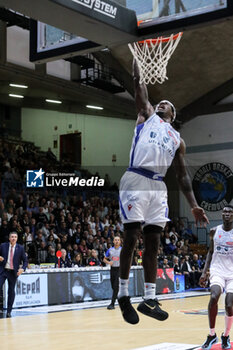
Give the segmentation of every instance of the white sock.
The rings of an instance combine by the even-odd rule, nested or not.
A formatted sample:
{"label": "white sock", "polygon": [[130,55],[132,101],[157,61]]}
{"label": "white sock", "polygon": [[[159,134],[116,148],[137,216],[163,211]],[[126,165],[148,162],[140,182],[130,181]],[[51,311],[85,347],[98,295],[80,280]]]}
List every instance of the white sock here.
{"label": "white sock", "polygon": [[156,291],[156,284],[154,283],[146,283],[148,282],[144,283],[144,294],[145,300],[151,299],[155,299]]}
{"label": "white sock", "polygon": [[119,287],[118,298],[120,298],[124,296],[129,296],[128,287],[129,283],[129,279],[123,279],[119,278]]}
{"label": "white sock", "polygon": [[225,315],[225,327],[224,336],[228,336],[230,332],[233,321],[233,316],[229,316]]}
{"label": "white sock", "polygon": [[215,334],[215,328],[211,328],[213,329],[210,329],[210,333],[208,333],[212,336],[216,335]]}

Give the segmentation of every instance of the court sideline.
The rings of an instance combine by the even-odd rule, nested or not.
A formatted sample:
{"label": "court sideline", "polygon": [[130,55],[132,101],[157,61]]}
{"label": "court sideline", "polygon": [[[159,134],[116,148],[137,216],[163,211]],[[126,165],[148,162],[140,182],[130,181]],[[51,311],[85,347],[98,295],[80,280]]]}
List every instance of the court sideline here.
{"label": "court sideline", "polygon": [[[144,316],[140,314],[140,324],[133,326],[123,322],[118,305],[115,310],[109,311],[104,307],[47,313],[40,313],[23,317],[18,316],[10,319],[0,319],[0,342],[2,348],[14,350],[15,349],[21,350],[27,348],[48,350],[61,348],[64,349],[92,349],[133,350],[141,347],[154,346],[149,349],[170,349],[170,345],[158,345],[165,343],[175,343],[171,348],[178,349],[186,349],[182,344],[199,345],[203,343],[208,331],[208,322],[206,309],[208,304],[209,295],[201,295],[201,296],[171,299],[162,301],[164,309],[169,312],[169,319],[163,323]],[[219,306],[219,316],[217,319],[216,330],[219,337],[224,327],[224,305],[222,296]]]}

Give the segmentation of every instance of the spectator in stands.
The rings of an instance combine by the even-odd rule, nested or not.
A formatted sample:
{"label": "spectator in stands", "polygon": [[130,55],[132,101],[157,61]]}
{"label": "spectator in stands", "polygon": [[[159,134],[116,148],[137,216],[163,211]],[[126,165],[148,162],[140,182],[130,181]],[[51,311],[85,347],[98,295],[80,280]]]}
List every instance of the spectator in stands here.
{"label": "spectator in stands", "polygon": [[82,239],[80,245],[78,246],[79,250],[83,256],[84,258],[84,254],[86,257],[88,249],[89,248],[87,248],[85,239]]}
{"label": "spectator in stands", "polygon": [[56,264],[56,259],[55,250],[52,246],[48,246],[48,253],[46,261],[46,263]]}
{"label": "spectator in stands", "polygon": [[28,213],[29,212],[33,212],[33,214],[35,210],[34,206],[35,206],[34,202],[31,202],[27,208]]}
{"label": "spectator in stands", "polygon": [[98,238],[96,236],[93,241],[93,249],[98,250],[99,250],[100,242]]}
{"label": "spectator in stands", "polygon": [[33,238],[33,236],[31,232],[30,233],[30,228],[29,226],[25,226],[24,229],[24,236],[23,238],[24,242],[25,250],[27,253],[29,248],[27,247],[33,243],[34,236]]}
{"label": "spectator in stands", "polygon": [[198,237],[193,233],[192,229],[192,225],[190,224],[187,225],[189,226],[185,229],[184,236],[185,239],[188,240],[189,243],[196,243],[198,241]]}
{"label": "spectator in stands", "polygon": [[44,241],[42,242],[46,242],[46,238],[43,233],[42,229],[38,229],[36,234],[36,238],[39,240]]}
{"label": "spectator in stands", "polygon": [[99,252],[98,257],[99,255],[99,260],[102,262],[105,255],[105,251],[103,245],[101,244],[99,245],[98,254]]}
{"label": "spectator in stands", "polygon": [[169,259],[165,258],[164,257],[162,267],[163,269],[170,268],[170,266],[168,262],[168,260]]}
{"label": "spectator in stands", "polygon": [[45,222],[43,226],[42,227],[42,231],[43,235],[45,238],[46,240],[50,234],[49,227],[50,229],[48,222]]}
{"label": "spectator in stands", "polygon": [[55,239],[53,234],[50,234],[48,237],[47,244],[48,248],[50,245],[55,251],[56,249],[56,244]]}
{"label": "spectator in stands", "polygon": [[181,253],[182,255],[186,255],[189,254],[189,248],[190,250],[189,246],[189,242],[187,239],[185,240],[183,245],[181,245],[181,246],[180,250],[181,248]]}
{"label": "spectator in stands", "polygon": [[51,230],[51,228],[55,229],[57,227],[57,223],[54,215],[52,214],[51,213],[49,221],[49,226]]}
{"label": "spectator in stands", "polygon": [[195,275],[193,270],[192,269],[191,264],[189,260],[189,255],[185,255],[185,258],[182,264],[181,270],[185,277],[185,288],[188,289],[191,287],[194,288],[195,286]]}
{"label": "spectator in stands", "polygon": [[55,267],[65,268],[67,267],[71,267],[72,265],[71,261],[68,259],[67,254],[65,249],[61,249],[61,251],[62,255],[60,259],[59,260],[56,256],[56,262]]}
{"label": "spectator in stands", "polygon": [[29,226],[30,224],[29,217],[27,212],[25,212],[24,211],[22,220],[20,220],[20,225],[21,223],[22,228],[25,228],[25,226]]}
{"label": "spectator in stands", "polygon": [[169,255],[177,254],[177,247],[175,243],[175,239],[174,236],[171,236],[171,242],[167,245],[166,246],[164,249],[166,254]]}
{"label": "spectator in stands", "polygon": [[37,251],[37,261],[39,264],[44,263],[46,262],[48,254],[46,246],[46,243],[42,241],[40,244],[40,245]]}
{"label": "spectator in stands", "polygon": [[61,239],[61,244],[62,248],[67,249],[68,241],[68,235],[63,235]]}
{"label": "spectator in stands", "polygon": [[179,235],[181,239],[184,238],[185,232],[185,227],[183,223],[181,223],[180,226],[179,231]]}
{"label": "spectator in stands", "polygon": [[93,244],[93,236],[91,235],[89,235],[87,239],[86,244],[87,248],[91,250],[94,249]]}
{"label": "spectator in stands", "polygon": [[67,257],[71,262],[73,260],[74,256],[73,250],[71,244],[67,244],[66,249],[67,253]]}
{"label": "spectator in stands", "polygon": [[77,233],[77,224],[78,223],[74,222],[71,224],[71,228],[70,226],[68,233],[69,231],[69,236],[72,237]]}
{"label": "spectator in stands", "polygon": [[8,238],[10,231],[9,227],[8,226],[7,220],[2,220],[2,224],[0,228],[0,244],[6,242],[8,242]]}
{"label": "spectator in stands", "polygon": [[81,253],[77,253],[76,255],[75,253],[74,259],[72,263],[73,265],[79,267],[83,267],[82,261],[82,257]]}
{"label": "spectator in stands", "polygon": [[39,212],[36,217],[36,221],[39,223],[42,223],[43,224],[47,222],[47,217],[43,211],[43,207],[39,207]]}
{"label": "spectator in stands", "polygon": [[8,166],[5,172],[4,171],[3,179],[9,181],[14,181],[14,176],[12,172],[12,169],[9,167]]}
{"label": "spectator in stands", "polygon": [[70,240],[72,244],[76,244],[79,245],[81,241],[81,230],[79,227],[76,232],[72,237]]}
{"label": "spectator in stands", "polygon": [[176,244],[177,250],[177,255],[180,256],[182,255],[181,242],[182,241],[178,241]]}
{"label": "spectator in stands", "polygon": [[[36,236],[36,220],[33,216],[31,219],[29,217],[29,223],[28,222],[27,227],[29,224],[30,229],[31,234],[32,233],[34,239]],[[28,212],[28,213],[30,217],[30,212]]]}
{"label": "spectator in stands", "polygon": [[98,255],[96,250],[92,249],[91,252],[91,256],[88,260],[88,266],[100,266],[100,262],[98,258]]}
{"label": "spectator in stands", "polygon": [[200,263],[198,257],[198,255],[196,254],[193,255],[192,264],[191,262],[192,266],[192,270],[194,271],[195,287],[197,287],[199,284],[199,280],[202,273]]}
{"label": "spectator in stands", "polygon": [[58,235],[59,235],[61,239],[62,237],[62,236],[70,234],[69,233],[69,229],[67,227],[66,222],[61,222],[59,231]]}
{"label": "spectator in stands", "polygon": [[16,229],[15,231],[17,232],[18,236],[18,244],[23,245],[24,243],[24,234],[23,229],[18,221],[16,225]]}
{"label": "spectator in stands", "polygon": [[9,207],[6,214],[7,214],[7,221],[9,222],[12,217],[13,217],[14,213],[14,208],[13,207]]}
{"label": "spectator in stands", "polygon": [[174,256],[173,259],[173,263],[174,273],[180,275],[182,275],[182,273],[179,262],[179,258],[176,256]]}
{"label": "spectator in stands", "polygon": [[176,233],[176,229],[175,226],[172,226],[171,231],[169,233],[170,238],[174,237],[175,241],[176,244],[179,239],[180,238],[177,232]]}

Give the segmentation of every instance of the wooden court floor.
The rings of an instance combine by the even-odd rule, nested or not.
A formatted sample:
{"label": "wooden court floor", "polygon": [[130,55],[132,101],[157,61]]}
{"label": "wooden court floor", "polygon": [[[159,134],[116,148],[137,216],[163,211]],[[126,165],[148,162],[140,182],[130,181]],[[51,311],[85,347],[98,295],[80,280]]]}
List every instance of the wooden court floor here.
{"label": "wooden court floor", "polygon": [[[136,325],[130,325],[123,321],[118,305],[114,311],[103,308],[99,308],[71,311],[25,316],[19,316],[8,319],[0,319],[0,349],[18,350],[25,349],[55,350],[56,349],[69,350],[73,349],[92,350],[98,349],[103,350],[118,350],[135,349],[141,347],[167,342],[171,343],[202,344],[206,337],[208,330],[208,322],[207,315],[199,314],[195,314],[196,310],[206,310],[208,304],[209,296],[200,296],[196,297],[168,300],[162,301],[163,308],[169,312],[169,318],[163,323],[140,314],[140,322]],[[217,319],[216,331],[219,337],[224,329],[224,317],[222,313]],[[224,309],[224,298],[222,297],[219,304],[219,309]],[[182,311],[191,311],[194,310],[194,314],[184,313]]]}

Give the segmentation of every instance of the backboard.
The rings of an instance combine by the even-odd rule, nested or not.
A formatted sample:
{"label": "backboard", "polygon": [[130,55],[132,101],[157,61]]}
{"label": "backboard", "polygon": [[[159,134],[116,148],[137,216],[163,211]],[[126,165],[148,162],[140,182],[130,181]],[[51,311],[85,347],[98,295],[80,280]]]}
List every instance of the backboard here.
{"label": "backboard", "polygon": [[[39,63],[51,60],[73,56],[85,53],[113,47],[147,38],[153,38],[159,36],[186,30],[195,26],[208,25],[213,21],[222,20],[233,15],[233,0],[114,0],[43,0],[48,5],[48,9],[38,15],[37,21],[31,20],[30,39],[30,60]],[[49,11],[58,15],[54,17],[49,17],[49,25],[42,23],[42,19],[46,19],[45,14]],[[115,14],[117,14],[114,19],[107,13],[111,8],[116,9]],[[107,11],[99,13],[99,7],[103,8]],[[60,20],[55,21],[56,17]],[[49,6],[55,6],[51,9]],[[137,29],[137,20],[139,24]],[[77,22],[79,26],[77,31]],[[56,22],[56,29],[54,25]]]}
{"label": "backboard", "polygon": [[73,56],[77,55],[81,52],[98,49],[97,50],[101,49],[101,45],[98,44],[81,37],[75,35],[41,22],[39,21],[30,20],[30,61],[39,63],[51,61],[55,59],[64,58]]}
{"label": "backboard", "polygon": [[142,0],[119,0],[124,2],[125,6],[136,11],[137,16],[139,23],[139,37],[147,36],[150,34],[157,34],[159,35],[167,32],[182,31],[196,25],[208,25],[211,21],[223,19],[233,15],[233,4],[231,0]]}
{"label": "backboard", "polygon": [[[30,29],[30,60],[34,62],[40,63],[52,60],[85,53],[98,50],[102,48],[116,46],[137,40],[138,29],[137,26],[137,19],[135,11],[121,5],[121,0],[117,2],[112,0],[43,0],[44,5],[42,10],[42,5],[35,1],[33,9],[30,9],[33,14]],[[21,0],[17,7],[17,10],[21,9],[26,15],[29,10],[25,0]],[[52,17],[51,14],[57,14]]]}

